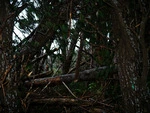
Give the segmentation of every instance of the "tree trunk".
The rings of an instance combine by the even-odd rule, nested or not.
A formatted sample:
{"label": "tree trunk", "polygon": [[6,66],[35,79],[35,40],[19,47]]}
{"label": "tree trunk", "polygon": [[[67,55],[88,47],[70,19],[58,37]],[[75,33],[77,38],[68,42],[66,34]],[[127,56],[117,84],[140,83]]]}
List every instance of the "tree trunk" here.
{"label": "tree trunk", "polygon": [[118,46],[116,50],[116,55],[118,67],[118,71],[121,88],[123,97],[124,105],[124,111],[127,113],[143,113],[148,112],[147,88],[146,84],[147,80],[148,68],[148,52],[146,49],[144,39],[145,26],[147,19],[147,17],[142,18],[140,25],[141,28],[139,33],[138,36],[135,35],[132,28],[131,30],[129,26],[128,26],[126,18],[124,18],[123,13],[123,9],[118,1],[114,0],[112,0],[113,6],[115,7],[114,13],[113,11],[114,17],[114,21],[113,19],[114,25],[114,29],[115,37],[119,42],[118,41]]}
{"label": "tree trunk", "polygon": [[10,5],[8,0],[0,0],[0,35],[0,109],[1,107],[0,112],[6,113],[10,113],[19,112],[18,105],[17,106],[18,101],[18,97],[17,99],[18,94],[17,90],[12,90],[13,84],[12,86],[13,78],[11,71],[12,67],[12,61],[11,63],[12,57],[12,37],[14,22],[14,12],[11,10]]}

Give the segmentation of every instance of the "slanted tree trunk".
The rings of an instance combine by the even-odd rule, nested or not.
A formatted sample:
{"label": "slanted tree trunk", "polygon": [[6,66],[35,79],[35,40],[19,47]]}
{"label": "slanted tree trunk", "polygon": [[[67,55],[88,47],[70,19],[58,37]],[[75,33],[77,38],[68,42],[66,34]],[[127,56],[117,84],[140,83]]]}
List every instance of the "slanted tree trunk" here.
{"label": "slanted tree trunk", "polygon": [[[125,13],[123,8],[124,6],[120,4],[128,5],[126,3],[122,3],[118,1],[114,0],[112,0],[112,5],[113,3],[114,10],[113,15],[114,13],[114,18],[113,22],[114,24],[114,28],[115,38],[119,41],[118,44],[116,51],[116,55],[118,67],[119,77],[122,92],[124,103],[124,111],[127,113],[143,113],[148,112],[147,88],[146,84],[147,80],[148,70],[148,52],[145,46],[146,45],[144,39],[145,26],[147,21],[148,15],[146,14],[141,17],[139,32],[134,31],[134,29],[129,26],[129,18],[127,18],[127,13]],[[134,20],[137,18],[133,18]]]}

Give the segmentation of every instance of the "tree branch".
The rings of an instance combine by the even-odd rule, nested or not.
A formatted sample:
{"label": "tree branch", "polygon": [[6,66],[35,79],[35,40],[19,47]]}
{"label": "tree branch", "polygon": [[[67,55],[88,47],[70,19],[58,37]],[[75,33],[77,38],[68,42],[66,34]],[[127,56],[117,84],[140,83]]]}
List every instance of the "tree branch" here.
{"label": "tree branch", "polygon": [[[54,77],[49,77],[37,79],[34,79],[30,81],[25,81],[25,85],[28,86],[43,86],[49,84],[49,85],[53,85],[62,84],[62,82],[68,83],[72,83],[70,82],[74,81],[75,73],[71,73],[73,74],[67,74]],[[79,73],[78,81],[88,81],[95,80],[100,72],[100,71],[104,70],[108,68],[107,66],[103,66],[105,67],[101,67],[87,70],[84,71]]]}

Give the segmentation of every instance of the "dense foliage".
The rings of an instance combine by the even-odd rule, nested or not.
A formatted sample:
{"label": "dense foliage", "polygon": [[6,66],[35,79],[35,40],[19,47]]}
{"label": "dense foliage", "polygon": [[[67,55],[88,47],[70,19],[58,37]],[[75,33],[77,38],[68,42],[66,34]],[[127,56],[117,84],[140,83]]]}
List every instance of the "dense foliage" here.
{"label": "dense foliage", "polygon": [[150,31],[149,27],[150,19],[150,3],[146,0],[133,1],[117,0],[81,0],[83,1],[74,0],[0,0],[0,82],[0,112],[12,113],[17,112],[43,112],[43,110],[46,112],[84,112],[104,112],[108,112],[117,113],[121,112],[132,113],[147,113],[149,109],[149,75],[149,46]]}

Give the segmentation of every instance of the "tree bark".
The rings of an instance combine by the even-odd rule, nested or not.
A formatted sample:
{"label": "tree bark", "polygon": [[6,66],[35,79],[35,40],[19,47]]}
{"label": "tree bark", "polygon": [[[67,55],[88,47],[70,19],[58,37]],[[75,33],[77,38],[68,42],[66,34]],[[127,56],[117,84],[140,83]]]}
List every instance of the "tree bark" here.
{"label": "tree bark", "polygon": [[16,97],[17,93],[12,91],[13,92],[9,91],[12,90],[8,87],[6,87],[7,85],[5,84],[7,80],[7,83],[11,78],[11,70],[10,66],[12,66],[11,62],[12,56],[12,37],[14,22],[14,12],[10,9],[10,5],[8,0],[0,0],[0,81],[1,79],[0,86],[0,106],[3,108],[0,111],[5,113],[6,112],[10,113],[12,109],[12,111],[17,111],[16,107],[14,106],[18,106],[16,104]]}
{"label": "tree bark", "polygon": [[[145,16],[141,19],[140,27],[140,33],[136,36],[133,31],[133,29],[129,27],[127,18],[124,17],[128,16],[122,11],[124,10],[121,1],[120,2],[116,0],[112,0],[111,2],[112,2],[114,9],[113,13],[114,17],[113,24],[114,22],[114,31],[116,39],[119,40],[118,45],[116,50],[116,54],[118,67],[118,73],[123,97],[124,101],[124,111],[127,113],[141,113],[148,112],[148,107],[146,107],[148,104],[147,95],[148,97],[147,90],[147,86],[146,86],[148,71],[148,52],[146,49],[144,39],[145,26],[147,19],[145,19],[149,17]],[[126,3],[122,3],[125,5],[126,5]]]}
{"label": "tree bark", "polygon": [[20,108],[21,108],[18,103],[19,103],[20,100],[18,98],[18,90],[16,85],[15,87],[15,84],[14,77],[15,79],[13,67],[15,63],[11,61],[13,61],[13,48],[12,37],[14,25],[14,23],[16,16],[18,16],[17,12],[18,10],[19,14],[23,9],[20,7],[17,11],[14,10],[13,9],[11,5],[9,0],[0,0],[0,107],[3,109],[0,109],[0,112],[7,113],[12,113],[16,112],[16,113],[20,112]]}

